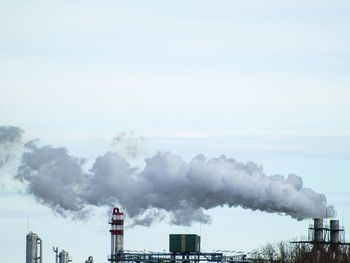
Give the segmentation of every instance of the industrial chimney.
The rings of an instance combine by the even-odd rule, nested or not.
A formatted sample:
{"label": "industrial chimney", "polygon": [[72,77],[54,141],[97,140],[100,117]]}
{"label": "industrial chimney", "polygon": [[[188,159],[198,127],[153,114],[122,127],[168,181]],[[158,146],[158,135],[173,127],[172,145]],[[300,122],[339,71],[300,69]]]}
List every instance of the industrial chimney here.
{"label": "industrial chimney", "polygon": [[330,243],[332,244],[336,244],[340,242],[339,234],[340,232],[339,224],[339,220],[330,220]]}
{"label": "industrial chimney", "polygon": [[314,241],[315,243],[319,243],[324,241],[323,234],[323,229],[324,231],[323,224],[323,219],[319,218],[315,218],[314,221]]}
{"label": "industrial chimney", "polygon": [[317,248],[324,246],[323,245],[327,246],[330,245],[333,249],[342,246],[350,246],[350,243],[345,242],[345,231],[343,227],[339,226],[339,220],[330,220],[329,227],[323,224],[323,219],[319,218],[314,218],[314,224],[309,226],[308,239],[307,241],[293,241],[290,243],[303,244],[307,243],[310,244],[314,244],[314,247]]}
{"label": "industrial chimney", "polygon": [[111,225],[111,231],[110,229],[111,235],[111,257],[112,259],[116,259],[123,251],[123,238],[124,214],[118,210],[120,209],[116,207],[113,210],[113,212],[112,219],[110,223]]}
{"label": "industrial chimney", "polygon": [[[26,263],[42,263],[42,241],[37,235],[32,232],[31,232],[27,234],[26,239]],[[40,248],[39,256],[38,254],[38,248]]]}

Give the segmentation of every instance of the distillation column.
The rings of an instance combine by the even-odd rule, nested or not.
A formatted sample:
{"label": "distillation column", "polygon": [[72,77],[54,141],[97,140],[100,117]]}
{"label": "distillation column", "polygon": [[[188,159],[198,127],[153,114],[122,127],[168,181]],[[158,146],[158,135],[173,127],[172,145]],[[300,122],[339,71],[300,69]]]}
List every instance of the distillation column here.
{"label": "distillation column", "polygon": [[[27,234],[26,239],[26,263],[42,263],[42,241],[37,235],[32,232],[31,232]],[[40,249],[39,256],[38,254],[38,246]]]}

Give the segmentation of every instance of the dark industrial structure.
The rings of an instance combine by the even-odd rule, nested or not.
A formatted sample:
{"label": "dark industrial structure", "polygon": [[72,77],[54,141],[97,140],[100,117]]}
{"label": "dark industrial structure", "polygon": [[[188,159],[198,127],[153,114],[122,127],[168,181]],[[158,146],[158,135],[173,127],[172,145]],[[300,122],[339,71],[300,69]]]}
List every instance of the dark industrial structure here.
{"label": "dark industrial structure", "polygon": [[339,226],[339,220],[330,220],[329,225],[325,224],[322,218],[314,218],[314,224],[309,226],[308,235],[308,240],[302,241],[294,241],[290,243],[302,244],[325,245],[334,246],[332,247],[341,246],[346,246],[350,245],[350,243],[345,242],[345,232],[344,227]]}
{"label": "dark industrial structure", "polygon": [[200,252],[200,236],[193,234],[170,234],[169,237],[169,251],[172,253],[187,253]]}
{"label": "dark industrial structure", "polygon": [[112,226],[110,231],[111,233],[111,254],[108,258],[108,262],[143,263],[191,263],[208,262],[221,263],[225,262],[236,263],[243,262],[247,263],[250,262],[246,259],[246,255],[242,255],[230,257],[223,256],[223,253],[202,253],[200,250],[200,236],[193,234],[169,234],[169,253],[134,253],[123,250],[123,242],[124,232],[123,228],[124,224],[124,215],[118,208],[114,208],[112,218],[110,222]]}
{"label": "dark industrial structure", "polygon": [[[149,252],[136,252],[125,250],[123,246],[124,238],[124,215],[116,206],[113,210],[112,218],[110,222],[111,226],[110,232],[111,234],[111,253],[108,259],[109,262],[126,263],[200,263],[204,262],[215,263],[248,263],[257,262],[242,253],[229,256],[217,252],[209,253],[201,252],[201,240],[200,236],[193,234],[169,234],[169,253]],[[308,244],[312,247],[312,251],[319,252],[321,248],[325,248],[329,251],[336,254],[340,246],[350,246],[350,243],[345,243],[345,233],[344,228],[339,225],[339,220],[330,220],[329,225],[325,224],[323,219],[315,217],[313,225],[309,225],[308,240],[290,242],[298,244]],[[26,263],[43,263],[42,258],[42,240],[34,233],[30,232],[26,237]],[[56,263],[67,263],[71,262],[68,252],[63,250],[58,254],[58,247],[52,249],[56,254]],[[84,263],[94,263],[93,258],[90,256]],[[265,262],[264,258],[261,262]]]}

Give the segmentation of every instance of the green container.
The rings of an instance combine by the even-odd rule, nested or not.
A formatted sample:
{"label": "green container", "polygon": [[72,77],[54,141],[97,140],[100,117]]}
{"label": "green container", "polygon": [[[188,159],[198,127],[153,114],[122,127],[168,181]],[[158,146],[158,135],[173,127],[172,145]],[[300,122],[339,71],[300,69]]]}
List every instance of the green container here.
{"label": "green container", "polygon": [[200,252],[200,236],[193,234],[170,234],[169,237],[169,251],[172,253],[185,253],[196,252]]}

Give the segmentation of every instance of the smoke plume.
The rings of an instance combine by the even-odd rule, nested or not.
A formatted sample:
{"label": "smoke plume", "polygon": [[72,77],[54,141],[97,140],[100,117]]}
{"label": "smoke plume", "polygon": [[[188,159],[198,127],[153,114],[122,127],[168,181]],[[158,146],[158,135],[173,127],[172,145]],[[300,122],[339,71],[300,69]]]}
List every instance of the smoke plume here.
{"label": "smoke plume", "polygon": [[51,146],[38,146],[32,141],[25,144],[26,150],[22,157],[22,161],[15,178],[25,184],[27,191],[35,197],[39,202],[49,206],[58,214],[77,218],[86,216],[93,206],[112,206],[116,204],[120,205],[127,215],[132,225],[149,225],[162,219],[166,215],[170,215],[170,223],[178,225],[190,225],[194,222],[210,223],[212,218],[204,212],[210,209],[220,206],[239,207],[273,213],[288,215],[298,220],[316,217],[322,218],[335,216],[334,206],[328,205],[325,195],[304,187],[302,180],[299,176],[292,174],[285,177],[278,175],[266,176],[262,167],[252,162],[242,163],[223,155],[217,158],[207,159],[202,155],[198,155],[189,162],[185,162],[180,156],[168,152],[160,153],[145,159],[145,167],[141,169],[131,166],[128,161],[115,152],[107,152],[96,159],[93,165],[87,172],[84,168],[85,160],[71,156],[65,148],[55,148]]}
{"label": "smoke plume", "polygon": [[11,151],[15,145],[19,143],[21,140],[23,132],[20,128],[11,126],[0,126],[0,167],[4,166],[10,159],[12,155],[11,156]]}
{"label": "smoke plume", "polygon": [[83,217],[86,213],[85,207],[86,203],[82,194],[87,176],[83,171],[82,166],[85,160],[70,156],[65,148],[54,148],[50,146],[36,147],[36,141],[29,141],[24,146],[28,151],[23,153],[22,158],[22,162],[18,169],[15,178],[20,181],[26,184],[28,193],[32,194],[40,203],[50,206],[53,211],[63,216],[72,215],[75,217]]}
{"label": "smoke plume", "polygon": [[146,160],[146,166],[141,172],[137,172],[123,159],[119,155],[110,152],[98,157],[92,169],[91,188],[87,191],[89,202],[96,205],[109,205],[117,200],[132,218],[141,215],[150,208],[156,208],[171,213],[172,224],[189,225],[194,222],[209,223],[211,219],[203,211],[219,206],[240,207],[274,213],[285,214],[299,220],[307,218],[334,216],[335,212],[333,206],[328,206],[325,195],[317,193],[308,188],[303,188],[302,179],[292,173],[286,178],[279,176],[266,176],[261,167],[252,162],[242,163],[224,156],[207,160],[203,155],[198,155],[188,163],[184,162],[181,157],[170,153],[160,153]]}

